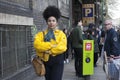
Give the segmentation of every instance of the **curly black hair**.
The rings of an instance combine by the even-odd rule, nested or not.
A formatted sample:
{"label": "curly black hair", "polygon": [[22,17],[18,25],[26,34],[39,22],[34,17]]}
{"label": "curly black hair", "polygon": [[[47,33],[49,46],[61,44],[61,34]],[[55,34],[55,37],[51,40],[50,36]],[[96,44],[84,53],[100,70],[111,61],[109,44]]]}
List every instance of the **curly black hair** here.
{"label": "curly black hair", "polygon": [[49,17],[54,16],[58,22],[59,17],[60,19],[61,13],[60,11],[57,7],[53,6],[49,6],[44,10],[43,15],[44,19],[47,21]]}

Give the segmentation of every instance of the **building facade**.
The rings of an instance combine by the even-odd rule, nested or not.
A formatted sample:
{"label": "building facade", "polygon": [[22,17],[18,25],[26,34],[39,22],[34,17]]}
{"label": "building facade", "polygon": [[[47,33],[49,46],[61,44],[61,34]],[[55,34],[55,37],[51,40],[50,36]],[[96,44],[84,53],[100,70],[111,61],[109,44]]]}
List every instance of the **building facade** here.
{"label": "building facade", "polygon": [[69,28],[71,20],[69,16],[71,15],[70,10],[70,0],[0,0],[0,80],[33,80],[33,78],[35,75],[33,68],[31,65],[31,55],[35,53],[35,52],[32,45],[33,39],[32,31],[34,32],[34,26],[36,26],[35,28],[37,28],[37,31],[41,31],[47,28],[45,20],[43,18],[42,13],[45,8],[49,5],[54,5],[58,7],[61,10],[62,14],[60,19],[59,22],[60,29],[67,28]]}
{"label": "building facade", "polygon": [[[34,37],[33,33],[35,34],[39,31],[41,31],[47,28],[46,22],[43,18],[42,14],[45,8],[49,5],[53,5],[59,8],[62,14],[61,13],[61,17],[59,21],[59,27],[61,30],[65,28],[70,29],[76,20],[77,21],[78,19],[82,19],[83,15],[82,8],[82,4],[89,4],[94,3],[94,0],[0,0],[0,80],[34,80],[32,79],[36,76],[35,75],[33,68],[31,64],[31,55],[35,53],[34,49],[33,48],[33,37]],[[101,1],[99,0],[95,0],[99,2]]]}
{"label": "building facade", "polygon": [[59,21],[59,28],[61,29],[65,28],[69,28],[70,24],[69,26],[70,22],[70,17],[69,19],[70,12],[69,14],[70,10],[70,0],[33,0],[33,12],[34,22],[37,27],[38,31],[41,30],[42,30],[46,29],[47,25],[46,27],[46,23],[44,19],[43,18],[42,13],[45,8],[49,5],[53,5],[59,8],[62,14],[61,13],[61,17]]}

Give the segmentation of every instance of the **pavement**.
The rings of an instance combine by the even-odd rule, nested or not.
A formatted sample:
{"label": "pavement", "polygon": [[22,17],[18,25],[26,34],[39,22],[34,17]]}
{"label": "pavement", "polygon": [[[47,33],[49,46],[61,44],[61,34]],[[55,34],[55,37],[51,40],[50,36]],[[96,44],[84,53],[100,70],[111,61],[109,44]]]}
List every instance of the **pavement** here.
{"label": "pavement", "polygon": [[[75,71],[74,64],[74,60],[69,61],[71,62],[65,64],[64,67],[63,80],[86,80],[83,78],[79,78],[75,76]],[[97,63],[97,67],[94,68],[94,74],[90,76],[90,80],[106,80],[106,76],[103,70],[102,65],[102,61],[100,58]],[[36,76],[33,80],[45,80],[45,78],[44,77],[40,77]]]}

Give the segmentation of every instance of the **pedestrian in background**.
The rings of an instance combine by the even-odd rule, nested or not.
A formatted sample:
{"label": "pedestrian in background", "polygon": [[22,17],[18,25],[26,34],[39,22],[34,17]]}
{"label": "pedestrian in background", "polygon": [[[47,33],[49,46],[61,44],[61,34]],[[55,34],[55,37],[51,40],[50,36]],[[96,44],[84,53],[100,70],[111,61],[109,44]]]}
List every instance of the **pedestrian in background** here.
{"label": "pedestrian in background", "polygon": [[96,33],[96,29],[88,28],[90,29],[88,29],[86,34],[84,34],[84,39],[87,40],[85,39],[90,40],[94,40],[94,67],[97,67],[98,55],[100,51],[99,52],[99,48],[97,40],[97,34],[94,33]]}
{"label": "pedestrian in background", "polygon": [[44,61],[46,72],[45,76],[45,80],[62,80],[63,71],[64,65],[64,57],[63,53],[66,51],[67,47],[67,41],[66,36],[63,32],[63,31],[58,29],[58,19],[59,19],[61,14],[59,9],[57,7],[53,6],[49,6],[44,10],[43,15],[43,16],[46,21],[48,28],[45,30],[37,33],[34,39],[34,47],[38,56]]}
{"label": "pedestrian in background", "polygon": [[105,37],[105,31],[103,27],[100,32],[99,37],[98,36],[99,40],[98,43],[100,52],[99,57],[101,57],[103,45],[104,45]]}
{"label": "pedestrian in background", "polygon": [[94,67],[97,67],[97,63],[99,54],[100,53],[99,46],[97,41],[98,37],[96,36],[98,36],[96,28],[92,30],[92,34],[94,42]]}
{"label": "pedestrian in background", "polygon": [[75,55],[74,53],[75,59],[75,66],[76,76],[80,77],[84,76],[82,74],[82,64],[83,60],[82,62],[83,50],[83,46],[82,48],[83,44],[82,31],[81,29],[82,25],[82,21],[81,20],[77,20],[79,21],[77,22],[75,27],[72,31],[70,36],[70,40],[72,47],[74,50]]}
{"label": "pedestrian in background", "polygon": [[105,32],[102,24],[104,23],[100,20],[99,22],[98,33],[98,39],[97,39],[99,47],[100,53],[99,52],[99,57],[101,57],[102,50],[104,42],[105,34]]}
{"label": "pedestrian in background", "polygon": [[68,42],[69,42],[68,38],[69,34],[68,36],[68,31],[65,27],[63,30],[63,32],[66,34],[67,38],[67,49],[64,53],[64,63],[69,63],[69,58],[68,60],[69,56],[69,47],[70,49],[69,44]]}
{"label": "pedestrian in background", "polygon": [[106,37],[104,47],[104,51],[106,51],[108,63],[108,71],[109,79],[112,80],[120,80],[120,74],[119,76],[120,72],[120,44],[118,40],[118,34],[113,27],[112,20],[108,19],[106,21],[105,19],[104,26],[105,24],[106,36],[105,34]]}

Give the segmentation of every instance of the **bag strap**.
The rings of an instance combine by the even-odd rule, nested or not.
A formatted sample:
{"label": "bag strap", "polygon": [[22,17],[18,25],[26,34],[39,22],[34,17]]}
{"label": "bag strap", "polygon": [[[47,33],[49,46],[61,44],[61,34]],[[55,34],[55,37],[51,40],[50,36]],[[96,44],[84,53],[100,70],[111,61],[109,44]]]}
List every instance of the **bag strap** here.
{"label": "bag strap", "polygon": [[43,39],[45,37],[45,33],[46,32],[42,31],[43,35]]}
{"label": "bag strap", "polygon": [[38,56],[38,60],[36,57],[37,62],[41,64],[42,66],[42,61]]}

